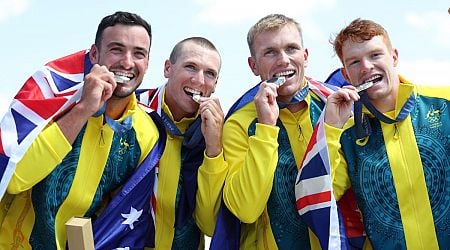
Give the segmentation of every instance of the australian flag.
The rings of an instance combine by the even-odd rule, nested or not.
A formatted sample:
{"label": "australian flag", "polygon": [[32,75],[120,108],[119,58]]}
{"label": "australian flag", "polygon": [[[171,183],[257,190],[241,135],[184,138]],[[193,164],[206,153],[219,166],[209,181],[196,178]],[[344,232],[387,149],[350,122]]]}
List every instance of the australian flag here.
{"label": "australian flag", "polygon": [[[152,150],[140,166],[114,197],[99,217],[95,220],[93,225],[95,249],[142,249],[145,247],[155,247],[154,239],[155,237],[155,207],[153,202],[152,192],[155,182],[157,166],[164,149],[166,140],[166,134],[162,124],[157,124],[159,129],[160,138]],[[151,113],[153,119],[158,121],[159,117],[155,112]]]}

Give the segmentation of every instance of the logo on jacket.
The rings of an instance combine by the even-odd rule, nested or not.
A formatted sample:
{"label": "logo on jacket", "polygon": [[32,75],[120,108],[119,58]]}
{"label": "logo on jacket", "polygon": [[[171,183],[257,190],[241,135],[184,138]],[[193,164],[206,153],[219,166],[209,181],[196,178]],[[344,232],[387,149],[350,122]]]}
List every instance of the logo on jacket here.
{"label": "logo on jacket", "polygon": [[442,126],[441,116],[446,113],[443,112],[447,109],[447,107],[446,103],[443,103],[439,109],[435,109],[434,105],[431,105],[426,115],[426,118],[430,125],[430,128],[436,128]]}

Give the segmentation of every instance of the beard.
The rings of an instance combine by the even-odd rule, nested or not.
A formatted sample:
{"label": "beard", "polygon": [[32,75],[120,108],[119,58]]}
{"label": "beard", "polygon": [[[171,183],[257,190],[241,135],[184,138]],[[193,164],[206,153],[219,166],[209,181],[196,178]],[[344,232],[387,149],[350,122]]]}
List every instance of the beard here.
{"label": "beard", "polygon": [[135,93],[135,91],[140,85],[141,84],[137,84],[134,88],[129,90],[121,89],[116,88],[114,91],[112,96],[116,98],[124,98],[129,96]]}

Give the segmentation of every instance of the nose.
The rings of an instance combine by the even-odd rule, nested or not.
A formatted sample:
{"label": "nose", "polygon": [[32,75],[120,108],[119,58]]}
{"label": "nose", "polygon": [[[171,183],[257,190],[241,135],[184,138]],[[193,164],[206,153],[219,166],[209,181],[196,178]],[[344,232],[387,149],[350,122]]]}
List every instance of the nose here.
{"label": "nose", "polygon": [[285,65],[289,64],[290,60],[289,56],[285,51],[281,51],[279,54],[278,59],[277,61],[278,65]]}
{"label": "nose", "polygon": [[133,67],[134,66],[134,62],[133,57],[131,52],[126,52],[128,53],[124,53],[120,61],[121,66],[125,68],[125,69],[129,69]]}
{"label": "nose", "polygon": [[363,75],[364,74],[368,72],[370,72],[373,67],[373,64],[370,60],[366,59],[361,59],[360,66],[360,71]]}
{"label": "nose", "polygon": [[196,71],[191,78],[191,82],[196,84],[200,84],[201,85],[205,83],[205,81],[204,72],[201,70],[197,71]]}

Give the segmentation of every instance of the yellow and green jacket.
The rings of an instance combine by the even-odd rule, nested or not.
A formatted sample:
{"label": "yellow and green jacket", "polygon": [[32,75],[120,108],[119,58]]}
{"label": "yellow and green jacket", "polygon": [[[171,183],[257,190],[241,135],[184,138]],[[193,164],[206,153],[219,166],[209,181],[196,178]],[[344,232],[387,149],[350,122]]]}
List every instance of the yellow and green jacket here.
{"label": "yellow and green jacket", "polygon": [[228,208],[241,222],[240,249],[321,249],[316,237],[299,216],[295,203],[295,182],[302,159],[313,130],[313,126],[317,121],[324,106],[323,102],[310,90],[306,98],[307,107],[297,112],[293,113],[286,109],[280,109],[279,117],[276,126],[271,126],[258,123],[256,110],[254,102],[250,102],[230,115],[224,126],[223,144],[225,153],[225,157],[230,169],[224,188],[223,195],[224,202]]}
{"label": "yellow and green jacket", "polygon": [[[382,123],[369,114],[372,132],[369,136],[361,140],[356,139],[353,117],[346,123],[343,129],[326,126],[326,134],[330,155],[332,170],[333,187],[336,199],[340,199],[344,192],[351,187],[355,193],[357,202],[363,216],[363,221],[368,238],[375,249],[446,249],[450,247],[450,132],[450,113],[449,108],[450,86],[416,86],[400,77],[401,82],[395,110],[385,114],[392,118],[396,116],[413,91],[415,98],[415,105],[407,118],[402,121],[391,124]],[[368,113],[367,109],[362,111]]]}
{"label": "yellow and green jacket", "polygon": [[[181,156],[183,137],[173,135],[167,131],[166,145],[159,164],[157,195],[155,249],[204,249],[204,235],[212,236],[214,230],[217,213],[219,209],[222,193],[223,184],[227,174],[228,168],[224,158],[223,152],[217,156],[213,158],[208,157],[203,150],[203,161],[198,170],[197,183],[198,187],[195,197],[195,209],[192,216],[183,227],[179,228],[175,227],[176,216],[181,189],[182,175],[180,175],[182,166],[182,161]],[[189,118],[183,118],[180,122],[175,122],[169,108],[164,101],[164,96],[165,86],[163,85],[157,89],[153,89],[142,91],[137,95],[141,102],[149,106],[160,114],[162,110],[181,132],[184,133],[197,117]]]}
{"label": "yellow and green jacket", "polygon": [[159,137],[158,129],[148,114],[138,107],[136,99],[134,96],[119,121],[132,116],[132,128],[124,133],[115,133],[103,120],[103,116],[91,117],[71,146],[55,122],[48,124],[37,137],[18,164],[7,189],[7,193],[1,201],[0,220],[0,249],[66,249],[66,234],[65,223],[74,216],[83,217],[95,217],[111,197],[113,192],[117,190],[134,171],[145,158],[157,141]]}

